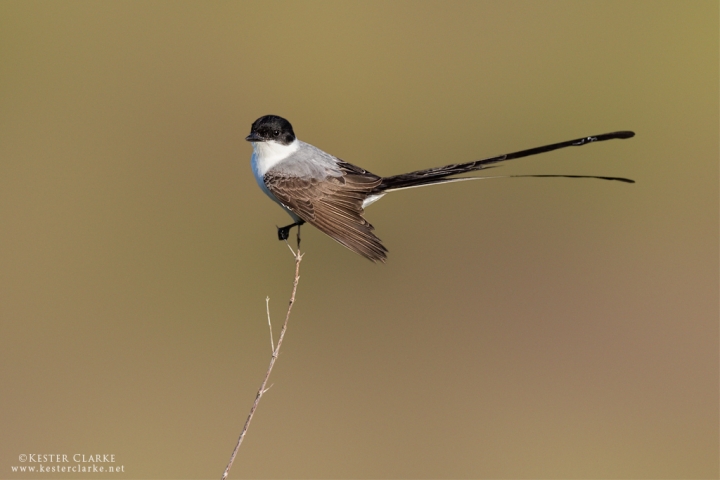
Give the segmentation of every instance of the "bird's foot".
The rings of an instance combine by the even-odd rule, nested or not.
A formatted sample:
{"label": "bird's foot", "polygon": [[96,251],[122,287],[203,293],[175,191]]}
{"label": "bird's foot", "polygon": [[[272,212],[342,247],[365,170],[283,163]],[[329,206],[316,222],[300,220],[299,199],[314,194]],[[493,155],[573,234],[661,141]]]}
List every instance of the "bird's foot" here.
{"label": "bird's foot", "polygon": [[289,237],[290,229],[296,224],[294,224],[283,227],[277,227],[278,233],[278,239],[281,241],[287,240]]}
{"label": "bird's foot", "polygon": [[300,226],[306,222],[301,220],[300,221],[283,227],[277,227],[278,233],[278,238],[280,241],[284,241],[288,239],[291,228],[298,226],[298,244],[299,242],[299,234]]}

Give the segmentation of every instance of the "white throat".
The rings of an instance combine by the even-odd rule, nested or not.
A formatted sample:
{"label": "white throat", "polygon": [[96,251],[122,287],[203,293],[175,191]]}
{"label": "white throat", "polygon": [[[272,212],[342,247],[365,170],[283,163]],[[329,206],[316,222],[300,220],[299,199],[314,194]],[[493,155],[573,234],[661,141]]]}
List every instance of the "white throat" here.
{"label": "white throat", "polygon": [[255,173],[261,177],[275,165],[284,160],[297,151],[300,145],[296,138],[291,144],[285,145],[271,140],[264,142],[252,142],[253,150],[252,162]]}

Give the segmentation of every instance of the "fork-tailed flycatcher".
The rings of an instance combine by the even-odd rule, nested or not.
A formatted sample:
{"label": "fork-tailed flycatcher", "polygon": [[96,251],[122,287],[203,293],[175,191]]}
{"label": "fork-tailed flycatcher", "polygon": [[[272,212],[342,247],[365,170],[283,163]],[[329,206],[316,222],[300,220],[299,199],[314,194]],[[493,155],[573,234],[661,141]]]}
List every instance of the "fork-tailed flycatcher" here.
{"label": "fork-tailed flycatcher", "polygon": [[[287,240],[291,227],[309,223],[349,249],[374,262],[387,260],[387,249],[373,232],[374,228],[363,216],[364,208],[390,192],[409,188],[494,177],[455,177],[460,174],[481,170],[504,161],[538,154],[571,146],[579,146],[612,139],[627,139],[635,136],[633,131],[621,131],[586,137],[460,164],[454,164],[386,177],[381,177],[342,160],[296,138],[291,124],[285,118],[267,114],[255,121],[246,140],[252,142],[253,150],[251,162],[256,180],[263,192],[289,213],[295,223],[277,229],[279,240]],[[631,179],[616,177],[573,175],[510,175],[507,177],[545,177],[590,178],[635,183]]]}

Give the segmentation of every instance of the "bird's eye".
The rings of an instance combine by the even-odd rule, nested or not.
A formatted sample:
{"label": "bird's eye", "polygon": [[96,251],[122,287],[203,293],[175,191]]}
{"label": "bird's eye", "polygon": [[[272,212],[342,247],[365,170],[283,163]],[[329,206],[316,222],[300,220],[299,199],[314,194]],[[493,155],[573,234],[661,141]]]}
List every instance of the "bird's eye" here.
{"label": "bird's eye", "polygon": [[280,130],[274,130],[273,133],[274,136],[278,136],[280,132],[278,131]]}

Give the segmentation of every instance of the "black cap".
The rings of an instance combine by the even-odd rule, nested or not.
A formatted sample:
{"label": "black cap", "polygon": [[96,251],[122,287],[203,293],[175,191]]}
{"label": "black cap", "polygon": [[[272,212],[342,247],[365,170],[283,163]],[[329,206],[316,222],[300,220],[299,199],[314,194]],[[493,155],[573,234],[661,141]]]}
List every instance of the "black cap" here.
{"label": "black cap", "polygon": [[275,141],[284,145],[288,145],[293,142],[296,138],[291,124],[285,119],[279,116],[273,115],[266,115],[257,119],[252,125],[250,135],[246,136],[246,141],[255,142]]}

